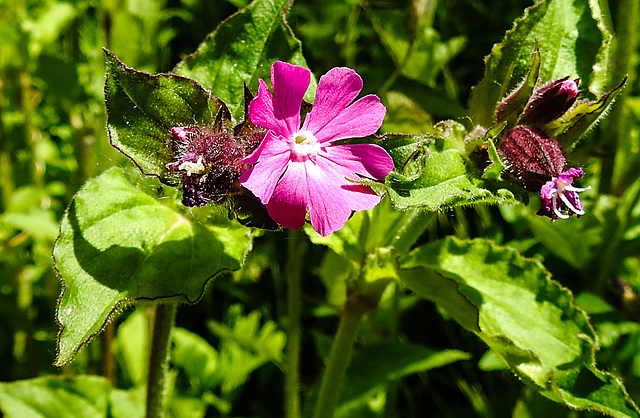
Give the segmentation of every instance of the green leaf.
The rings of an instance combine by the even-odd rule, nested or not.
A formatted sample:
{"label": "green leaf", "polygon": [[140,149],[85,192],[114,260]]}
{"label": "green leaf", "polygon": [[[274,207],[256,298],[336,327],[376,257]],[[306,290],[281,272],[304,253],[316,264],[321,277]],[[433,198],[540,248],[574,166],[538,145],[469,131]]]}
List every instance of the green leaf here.
{"label": "green leaf", "polygon": [[499,188],[496,183],[482,179],[482,172],[464,154],[463,134],[455,124],[451,122],[452,129],[447,129],[441,134],[423,138],[413,137],[394,140],[390,142],[382,141],[379,144],[389,151],[394,161],[396,169],[385,180],[386,190],[395,208],[401,210],[417,208],[433,212],[457,206],[480,204],[510,203],[515,201],[514,193],[504,188]]}
{"label": "green leaf", "polygon": [[171,362],[176,366],[182,368],[189,379],[190,385],[200,391],[211,389],[216,378],[215,374],[218,361],[216,351],[205,339],[198,335],[182,328],[176,327],[172,330],[172,343]]}
{"label": "green leaf", "polygon": [[148,354],[148,332],[149,328],[148,319],[142,310],[136,310],[121,324],[118,327],[116,339],[117,344],[119,364],[121,365],[124,375],[128,377],[135,386],[144,386],[147,370],[146,352]]}
{"label": "green leaf", "polygon": [[350,416],[348,411],[367,401],[368,397],[387,384],[414,373],[424,372],[435,368],[442,367],[457,361],[469,359],[471,354],[456,350],[445,350],[439,351],[416,345],[395,342],[397,343],[382,343],[370,345],[355,353],[342,386],[340,405],[337,412],[337,416]]}
{"label": "green leaf", "polygon": [[448,312],[458,323],[484,340],[495,353],[508,363],[512,371],[522,380],[547,397],[575,409],[592,409],[618,417],[636,417],[640,412],[628,395],[617,377],[599,370],[595,366],[596,335],[585,313],[574,305],[572,295],[569,291],[550,279],[549,274],[540,263],[523,257],[513,249],[498,246],[486,240],[462,241],[449,237],[417,249],[401,260],[400,281],[421,296],[433,301]]}
{"label": "green leaf", "polygon": [[152,75],[129,68],[119,61],[114,54],[105,49],[107,72],[107,78],[105,88],[105,99],[108,116],[107,126],[111,144],[132,160],[143,173],[158,176],[166,183],[173,184],[175,180],[165,167],[167,163],[174,161],[175,157],[171,145],[171,128],[177,126],[195,125],[206,126],[212,125],[218,113],[225,105],[193,80],[169,74]]}
{"label": "green leaf", "polygon": [[516,20],[512,29],[507,32],[503,41],[493,47],[491,53],[485,60],[485,73],[482,81],[473,89],[469,105],[469,111],[474,124],[489,126],[494,122],[494,110],[499,101],[507,95],[529,72],[531,52],[539,45],[542,61],[540,79],[545,82],[569,76],[573,78],[580,77],[582,85],[587,86],[592,93],[598,95],[604,92],[608,83],[608,64],[610,52],[611,36],[604,27],[602,13],[598,2],[594,0],[565,1],[561,0],[540,1],[525,10],[524,16]]}
{"label": "green leaf", "polygon": [[171,209],[132,185],[120,169],[114,168],[85,184],[75,197],[61,221],[60,234],[53,251],[55,267],[63,282],[63,291],[59,300],[57,319],[60,325],[57,364],[63,364],[71,360],[80,348],[99,332],[114,312],[125,302],[164,298],[171,298],[192,304],[200,298],[208,281],[220,271],[238,269],[251,242],[247,229],[231,221],[219,226],[207,226]]}
{"label": "green leaf", "polygon": [[242,314],[242,305],[232,305],[228,312],[228,325],[213,321],[208,322],[209,329],[221,339],[221,346],[218,351],[218,362],[215,376],[223,394],[227,395],[244,383],[253,371],[270,361],[280,364],[284,358],[283,350],[285,345],[286,337],[285,333],[277,329],[276,323],[272,321],[267,321],[260,326],[261,314],[256,310],[246,315]]}
{"label": "green leaf", "polygon": [[[110,402],[110,413],[113,418],[141,418],[145,417],[145,399],[146,393],[144,385],[127,390],[114,389],[111,393]],[[175,397],[171,399],[171,405],[175,398]]]}
{"label": "green leaf", "polygon": [[45,418],[54,417],[103,418],[107,416],[109,395],[112,389],[110,384],[105,378],[97,376],[81,376],[69,377],[54,376],[6,383],[0,381],[0,411],[5,418]]}
{"label": "green leaf", "polygon": [[[259,77],[270,81],[270,68],[273,61],[280,60],[307,67],[301,48],[301,43],[295,37],[282,17],[291,0],[256,0],[226,20],[208,36],[195,53],[177,65],[173,72],[196,80],[228,104],[234,117],[239,118],[243,110],[243,84],[257,89]],[[311,82],[310,91],[315,92],[315,81]],[[304,97],[311,101],[313,95]]]}

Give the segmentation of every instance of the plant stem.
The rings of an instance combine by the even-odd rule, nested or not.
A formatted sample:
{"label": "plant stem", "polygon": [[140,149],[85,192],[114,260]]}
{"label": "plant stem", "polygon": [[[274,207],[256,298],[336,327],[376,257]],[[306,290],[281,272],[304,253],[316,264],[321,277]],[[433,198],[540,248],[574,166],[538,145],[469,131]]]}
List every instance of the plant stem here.
{"label": "plant stem", "polygon": [[[616,49],[611,77],[611,82],[615,85],[628,75],[627,85],[632,86],[634,82],[634,69],[638,39],[637,33],[638,27],[637,11],[640,6],[640,0],[621,0],[617,9],[616,35]],[[604,145],[605,153],[602,163],[599,190],[599,194],[614,194],[619,196],[623,191],[616,188],[613,182],[616,156],[619,139],[624,134],[623,127],[624,107],[629,88],[622,91],[605,122],[606,128],[602,130],[602,141]]]}
{"label": "plant stem", "polygon": [[290,230],[288,245],[288,258],[285,271],[287,283],[287,309],[288,313],[287,326],[287,343],[285,351],[287,365],[285,375],[285,413],[287,418],[300,418],[300,399],[299,395],[300,385],[299,368],[301,344],[301,302],[302,296],[301,285],[303,258],[307,242],[302,231],[298,230]]}
{"label": "plant stem", "polygon": [[348,302],[341,315],[339,325],[329,355],[324,373],[322,379],[320,390],[315,407],[314,418],[328,418],[333,417],[339,398],[341,384],[346,372],[357,333],[366,310],[356,302],[352,304]]}
{"label": "plant stem", "polygon": [[147,380],[146,407],[146,412],[145,416],[148,418],[160,418],[165,416],[168,390],[167,386],[168,378],[169,349],[171,332],[175,319],[177,308],[176,303],[169,302],[155,305],[152,317],[152,325],[149,352],[149,358]]}

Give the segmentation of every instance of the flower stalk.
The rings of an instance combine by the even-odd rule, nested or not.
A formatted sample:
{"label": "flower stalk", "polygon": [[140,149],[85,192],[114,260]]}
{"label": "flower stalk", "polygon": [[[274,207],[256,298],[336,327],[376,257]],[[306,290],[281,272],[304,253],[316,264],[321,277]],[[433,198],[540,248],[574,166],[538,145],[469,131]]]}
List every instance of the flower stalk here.
{"label": "flower stalk", "polygon": [[328,418],[333,417],[339,400],[340,390],[342,382],[346,373],[355,340],[363,318],[367,310],[364,305],[356,300],[346,304],[341,314],[339,325],[330,350],[322,380],[318,397],[316,403],[313,418]]}
{"label": "flower stalk", "polygon": [[287,266],[285,271],[287,283],[287,309],[288,313],[287,324],[287,342],[285,350],[286,359],[285,384],[285,413],[287,418],[300,418],[300,377],[299,372],[301,341],[301,323],[302,295],[301,284],[303,255],[306,249],[306,241],[302,230],[290,230],[289,233]]}
{"label": "flower stalk", "polygon": [[146,418],[161,418],[165,416],[167,401],[168,390],[169,354],[171,331],[174,325],[177,308],[176,303],[169,302],[155,305],[151,317],[152,322],[149,343],[149,356],[146,395]]}

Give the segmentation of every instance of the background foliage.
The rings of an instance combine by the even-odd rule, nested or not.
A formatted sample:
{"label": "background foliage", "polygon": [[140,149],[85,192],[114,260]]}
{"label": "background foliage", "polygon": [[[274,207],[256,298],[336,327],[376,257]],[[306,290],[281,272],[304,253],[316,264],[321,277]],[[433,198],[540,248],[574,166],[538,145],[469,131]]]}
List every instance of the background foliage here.
{"label": "background foliage", "polygon": [[[546,297],[565,302],[570,290],[576,299],[568,304],[581,326],[574,331],[592,346],[576,340],[571,347],[554,347],[542,357],[527,357],[522,370],[518,378],[544,381],[547,366],[568,350],[587,363],[596,354],[599,368],[621,377],[632,400],[640,402],[640,205],[640,88],[637,78],[638,1],[583,2],[599,13],[574,10],[578,25],[597,25],[610,39],[597,38],[585,46],[606,45],[610,53],[597,55],[599,72],[589,73],[582,62],[574,63],[592,97],[612,89],[628,73],[627,85],[607,118],[588,134],[570,156],[571,162],[587,168],[582,184],[593,187],[584,197],[587,216],[551,223],[534,215],[535,204],[462,207],[409,219],[400,213],[393,227],[418,228],[409,242],[393,242],[393,232],[370,233],[366,224],[394,212],[383,204],[369,215],[356,216],[345,232],[306,249],[303,272],[302,385],[312,398],[345,295],[339,275],[364,266],[348,264],[359,256],[362,241],[371,249],[393,245],[402,250],[450,235],[454,236],[402,257],[403,281],[413,292],[392,284],[365,323],[358,342],[338,411],[343,416],[480,416],[484,417],[591,416],[590,412],[572,412],[519,383],[498,356],[520,355],[493,334],[506,325],[496,318],[458,306],[446,310],[418,297],[422,294],[438,299],[412,278],[416,267],[441,280],[443,292],[452,281],[501,289],[508,284],[490,282],[492,271],[471,274],[463,268],[492,252],[497,270],[515,257],[533,277],[551,275],[558,284],[546,289]],[[51,251],[61,221],[62,242],[74,225],[63,214],[83,182],[106,171],[100,182],[123,176],[136,187],[128,202],[143,214],[161,212],[156,222],[178,222],[182,216],[148,197],[174,197],[175,191],[141,175],[131,162],[110,147],[105,128],[104,91],[105,58],[101,47],[106,47],[127,66],[154,74],[169,71],[195,50],[214,27],[250,2],[241,0],[0,1],[0,324],[0,382],[0,407],[7,416],[111,416],[140,415],[144,381],[145,307],[117,309],[122,314],[68,364],[55,368],[57,325],[54,320],[60,283],[51,265]],[[472,102],[474,123],[486,122],[492,110],[481,83],[471,99],[472,87],[483,79],[485,57],[531,3],[527,1],[387,1],[299,0],[286,18],[301,44],[278,21],[264,22],[283,47],[266,55],[307,64],[317,77],[336,65],[353,67],[364,78],[365,92],[379,94],[389,112],[381,131],[414,134],[435,133],[434,123],[447,118],[467,123],[465,108]],[[286,233],[258,235],[241,271],[219,274],[197,304],[179,309],[172,349],[172,416],[282,416],[282,374],[287,320],[284,275],[290,255]],[[211,81],[205,87],[228,102],[236,119],[242,114],[240,86],[232,80],[196,72],[199,58],[186,60],[175,70],[180,75]],[[76,200],[73,209],[109,219],[102,210]],[[457,158],[453,150],[434,147],[431,154],[446,161]],[[571,391],[576,378],[569,373],[556,377],[562,389]],[[511,41],[525,43],[542,37],[533,26],[529,35]],[[565,76],[561,70],[546,62],[545,77]],[[215,261],[209,269],[233,268],[233,260]],[[196,226],[182,230],[185,237],[208,233]],[[574,303],[587,313],[591,325],[583,323]],[[526,299],[541,289],[518,288]],[[502,72],[500,63],[487,62],[488,71]],[[469,260],[456,258],[463,246],[467,246]],[[268,67],[240,79],[263,77]],[[127,301],[127,287],[114,300]],[[384,266],[385,254],[378,251],[376,261]],[[212,217],[207,208],[194,216]],[[243,247],[228,250],[237,258]],[[538,315],[558,315],[552,308]],[[245,58],[257,51],[240,51]],[[467,245],[467,238],[482,238]]]}

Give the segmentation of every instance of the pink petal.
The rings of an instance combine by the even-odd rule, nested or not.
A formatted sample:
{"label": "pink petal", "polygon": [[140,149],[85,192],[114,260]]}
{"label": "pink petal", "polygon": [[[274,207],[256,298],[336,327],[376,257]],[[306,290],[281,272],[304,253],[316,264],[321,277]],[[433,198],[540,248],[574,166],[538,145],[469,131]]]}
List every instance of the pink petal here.
{"label": "pink petal", "polygon": [[261,78],[259,81],[258,95],[250,102],[248,111],[250,120],[254,124],[265,128],[274,132],[275,134],[288,137],[290,134],[287,124],[282,120],[275,118],[274,99],[265,82]]}
{"label": "pink petal", "polygon": [[266,207],[270,217],[275,221],[284,227],[292,229],[298,229],[304,225],[309,199],[309,190],[307,182],[307,175],[305,167],[305,163],[290,163],[285,173],[280,180],[271,197]]}
{"label": "pink petal", "polygon": [[326,236],[342,228],[351,215],[353,210],[360,210],[371,209],[379,203],[380,199],[370,188],[350,182],[344,177],[354,177],[354,174],[347,169],[336,164],[329,160],[322,158],[317,158],[315,164],[308,162],[305,166],[307,170],[307,186],[309,190],[309,213],[312,226],[319,234]]}
{"label": "pink petal", "polygon": [[263,204],[267,204],[271,198],[278,181],[287,168],[290,161],[290,151],[285,139],[280,137],[272,137],[270,131],[261,145],[246,159],[251,159],[256,152],[260,151],[259,158],[259,162],[254,166],[242,173],[239,180],[241,184],[259,198]]}
{"label": "pink petal", "polygon": [[387,109],[380,103],[380,99],[374,95],[369,95],[360,99],[344,110],[330,122],[325,125],[320,131],[313,133],[320,142],[336,141],[340,139],[365,137],[375,133],[382,124]]}
{"label": "pink petal", "polygon": [[333,68],[319,79],[315,102],[311,111],[306,117],[303,129],[307,130],[315,134],[347,108],[347,107],[358,95],[362,89],[363,85],[362,79],[354,70],[347,68]]}
{"label": "pink petal", "polygon": [[335,163],[329,159],[323,158],[317,158],[316,163],[317,167],[324,175],[321,188],[325,185],[331,185],[334,187],[332,194],[340,201],[342,205],[352,210],[358,211],[371,209],[379,203],[380,197],[368,187],[348,180],[346,178],[356,179],[358,176],[348,168]]}
{"label": "pink petal", "polygon": [[271,131],[267,131],[264,138],[256,149],[252,153],[247,156],[243,158],[242,162],[246,164],[253,164],[257,163],[263,151],[270,143],[273,139],[275,136]]}
{"label": "pink petal", "polygon": [[394,167],[393,161],[387,152],[382,148],[376,145],[370,144],[346,144],[344,145],[338,145],[328,146],[323,149],[326,151],[325,157],[337,165],[347,168],[352,172],[377,180],[383,180]]}
{"label": "pink petal", "polygon": [[290,137],[300,129],[300,113],[303,97],[310,83],[310,71],[302,67],[289,64],[284,62],[276,61],[273,65],[271,71],[272,86],[274,93],[274,100],[273,105],[275,118],[284,121],[288,130],[288,135],[282,135]]}

